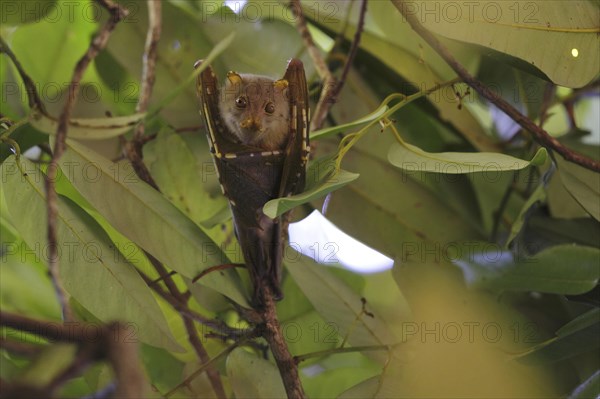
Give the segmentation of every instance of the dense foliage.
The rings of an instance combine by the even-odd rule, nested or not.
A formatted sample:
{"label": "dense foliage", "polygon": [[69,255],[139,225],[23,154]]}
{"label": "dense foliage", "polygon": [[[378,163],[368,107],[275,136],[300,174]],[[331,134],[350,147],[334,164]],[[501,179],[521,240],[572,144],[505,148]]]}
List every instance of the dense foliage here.
{"label": "dense foliage", "polygon": [[[276,308],[290,352],[298,358],[302,384],[309,398],[420,397],[595,397],[600,394],[598,280],[600,276],[600,179],[598,173],[564,159],[463,83],[451,83],[457,74],[410,27],[400,12],[401,1],[369,1],[358,52],[323,127],[312,132],[312,153],[305,194],[268,203],[263,211],[273,217],[293,207],[296,221],[319,209],[341,230],[395,260],[392,270],[362,274],[346,270],[336,259],[344,243],[319,237],[303,256],[294,241],[284,256],[284,298]],[[132,328],[149,385],[148,396],[159,398],[177,388],[172,397],[217,397],[205,373],[186,379],[203,366],[184,329],[182,313],[152,288],[162,283],[147,254],[167,266],[180,290],[190,294],[188,309],[242,331],[253,326],[240,309],[249,307],[249,281],[244,268],[226,268],[193,279],[210,266],[243,262],[233,233],[227,201],[221,194],[201,120],[193,74],[194,61],[209,58],[222,79],[228,69],[280,77],[290,57],[302,59],[315,107],[323,83],[295,25],[297,20],[284,1],[231,2],[170,0],[162,2],[162,27],[153,92],[147,112],[137,113],[148,19],[145,1],[120,2],[130,11],[84,74],[57,180],[60,276],[78,320],[98,325],[120,319]],[[459,2],[410,2],[407,12],[416,16],[469,72],[572,151],[600,160],[599,101],[598,93],[600,10],[595,1]],[[60,324],[61,310],[47,272],[48,250],[44,179],[58,123],[29,105],[26,85],[8,56],[0,56],[2,131],[0,217],[1,250],[0,277],[0,310]],[[47,1],[2,1],[0,35],[32,79],[50,116],[58,117],[63,108],[74,68],[109,15],[97,2]],[[262,340],[237,342],[233,336],[217,337],[216,329],[197,323],[201,341],[229,397],[284,397],[280,374]],[[4,382],[46,386],[78,357],[74,347],[2,326],[4,341],[36,345],[35,355],[1,346],[0,377]],[[334,75],[340,78],[359,24],[359,0],[302,1],[313,39]],[[100,361],[60,382],[60,397],[80,397],[104,389],[114,378],[108,364]],[[142,182],[122,152],[123,141],[132,139],[132,126],[145,122],[143,160],[161,192]],[[318,251],[326,261],[321,265],[309,257]]]}

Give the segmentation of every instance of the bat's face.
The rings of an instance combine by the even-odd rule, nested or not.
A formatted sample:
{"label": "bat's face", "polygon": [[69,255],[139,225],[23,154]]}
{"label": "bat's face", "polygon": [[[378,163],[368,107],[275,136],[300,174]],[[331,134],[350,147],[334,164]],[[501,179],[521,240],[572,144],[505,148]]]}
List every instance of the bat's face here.
{"label": "bat's face", "polygon": [[283,149],[286,143],[289,130],[290,107],[287,95],[288,82],[284,80],[273,80],[268,77],[230,72],[227,76],[227,81],[220,94],[219,106],[221,117],[227,127],[237,138],[242,143],[246,145],[272,151]]}

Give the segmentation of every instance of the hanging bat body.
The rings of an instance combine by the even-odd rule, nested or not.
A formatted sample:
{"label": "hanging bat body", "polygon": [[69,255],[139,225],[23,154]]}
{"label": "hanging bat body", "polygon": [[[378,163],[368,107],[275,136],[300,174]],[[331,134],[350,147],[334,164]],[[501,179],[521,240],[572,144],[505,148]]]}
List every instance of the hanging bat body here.
{"label": "hanging bat body", "polygon": [[225,85],[220,89],[216,77],[209,65],[198,77],[198,91],[206,124],[208,138],[224,195],[229,199],[235,230],[254,288],[253,299],[255,306],[262,306],[262,291],[267,285],[277,300],[283,297],[280,286],[283,251],[288,234],[289,212],[273,220],[262,213],[263,205],[271,199],[297,194],[303,190],[308,152],[308,126],[309,114],[306,81],[302,63],[298,60],[290,60],[283,79],[275,80],[263,76],[228,73]]}

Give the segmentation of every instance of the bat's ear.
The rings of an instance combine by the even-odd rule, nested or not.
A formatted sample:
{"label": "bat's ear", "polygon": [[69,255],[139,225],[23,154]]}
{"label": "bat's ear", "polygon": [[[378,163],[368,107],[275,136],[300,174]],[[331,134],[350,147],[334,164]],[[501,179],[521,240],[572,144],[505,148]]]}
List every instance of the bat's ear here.
{"label": "bat's ear", "polygon": [[238,73],[231,71],[227,73],[227,78],[230,84],[233,85],[241,84],[242,82],[242,78]]}
{"label": "bat's ear", "polygon": [[273,84],[276,89],[284,90],[285,89],[289,86],[289,81],[285,79],[280,79],[276,81]]}

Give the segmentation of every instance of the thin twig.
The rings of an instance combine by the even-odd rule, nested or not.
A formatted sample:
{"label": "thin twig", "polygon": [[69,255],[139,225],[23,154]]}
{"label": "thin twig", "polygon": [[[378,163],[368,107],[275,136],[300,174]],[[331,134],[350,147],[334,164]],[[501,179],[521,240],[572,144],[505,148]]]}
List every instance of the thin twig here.
{"label": "thin twig", "polygon": [[98,330],[98,334],[102,334],[101,330],[107,327],[100,325],[95,325],[78,322],[66,324],[57,321],[41,320],[34,319],[10,312],[0,311],[0,326],[10,327],[19,331],[27,332],[45,338],[52,341],[69,342],[82,342],[89,338],[92,325],[94,327],[93,331]]}
{"label": "thin twig", "polygon": [[[151,97],[155,80],[155,75],[156,63],[158,55],[158,44],[161,36],[162,26],[162,6],[161,1],[147,0],[148,14],[148,27],[144,52],[140,94],[136,108],[136,112],[140,113],[146,111]],[[154,188],[159,191],[158,185],[157,185],[143,161],[143,146],[148,141],[144,138],[145,126],[144,121],[141,121],[135,128],[133,137],[131,141],[126,143],[125,148],[126,154],[138,176]]]}
{"label": "thin twig", "polygon": [[103,26],[100,31],[92,41],[85,54],[80,58],[75,67],[68,89],[68,96],[59,118],[52,158],[49,164],[45,178],[45,186],[47,197],[47,206],[48,222],[47,231],[49,251],[48,264],[50,276],[63,313],[63,319],[67,321],[73,320],[73,314],[68,302],[68,298],[61,280],[59,269],[59,262],[57,228],[58,208],[58,198],[55,188],[55,184],[59,167],[58,162],[66,148],[66,140],[69,120],[75,105],[79,90],[79,84],[89,64],[106,45],[112,31],[118,22],[127,16],[128,12],[125,8],[109,0],[98,0],[98,2],[110,12],[111,16]]}
{"label": "thin twig", "polygon": [[323,82],[323,88],[318,102],[315,108],[315,111],[311,119],[311,124],[310,129],[313,131],[318,130],[322,125],[332,104],[327,104],[333,100],[332,92],[334,92],[337,86],[337,81],[331,72],[328,68],[326,63],[319,50],[316,46],[308,29],[306,20],[302,11],[300,0],[290,0],[290,7],[294,15],[296,22],[296,27],[305,43],[309,54],[312,59],[318,74]]}
{"label": "thin twig", "polygon": [[44,390],[52,396],[53,393],[70,380],[83,374],[88,367],[96,360],[97,354],[101,349],[96,342],[84,342],[78,349],[74,359],[63,371],[58,374],[45,386]]}
{"label": "thin twig", "polygon": [[243,344],[245,340],[240,341],[236,342],[211,359],[207,362],[202,364],[199,369],[196,370],[192,373],[183,381],[175,387],[163,395],[166,399],[170,397],[181,388],[186,386],[190,384],[196,377],[202,373],[207,369],[211,367],[219,360],[223,358],[233,351],[234,349]]}
{"label": "thin twig", "polygon": [[332,105],[337,101],[337,97],[341,91],[344,85],[353,62],[358,50],[364,26],[365,17],[367,9],[367,0],[362,0],[358,21],[355,34],[340,78],[338,83],[335,88],[332,94],[333,101],[326,103]]}
{"label": "thin twig", "polygon": [[433,34],[423,27],[416,16],[408,11],[407,2],[403,0],[393,0],[393,3],[413,29],[432,47],[463,80],[466,83],[475,90],[483,97],[494,104],[523,128],[531,133],[537,142],[541,145],[558,153],[564,158],[569,161],[577,164],[595,172],[600,172],[600,163],[581,154],[577,153],[566,147],[527,117],[478,80],[471,75],[454,57],[446,47],[442,45],[439,41]]}
{"label": "thin twig", "polygon": [[[149,24],[147,32],[144,52],[140,94],[136,108],[136,113],[142,113],[146,111],[152,94],[155,78],[156,63],[158,55],[158,44],[161,36],[162,28],[162,5],[160,1],[147,0],[148,12],[148,20]],[[136,141],[140,139],[144,132],[144,125],[142,121],[138,126],[135,132]]]}
{"label": "thin twig", "polygon": [[139,270],[137,271],[151,289],[166,301],[177,311],[182,315],[190,319],[213,329],[228,338],[233,338],[246,335],[253,330],[250,329],[237,329],[229,326],[220,320],[216,319],[210,319],[193,310],[184,302],[179,301],[175,297],[158,286],[145,274]]}
{"label": "thin twig", "polygon": [[45,109],[45,107],[40,97],[34,82],[28,74],[27,74],[15,55],[5,41],[4,41],[0,35],[0,52],[5,54],[9,57],[16,68],[25,86],[28,97],[28,104],[31,109],[37,110],[43,114],[48,115]]}
{"label": "thin twig", "polygon": [[229,269],[234,268],[243,268],[246,266],[243,264],[220,264],[222,265],[218,265],[210,267],[204,270],[199,274],[192,279],[192,283],[195,283],[202,278],[208,274],[216,271]]}
{"label": "thin twig", "polygon": [[[182,317],[186,331],[188,335],[188,340],[202,363],[205,364],[209,362],[210,358],[200,339],[199,335],[192,320],[189,318],[182,315]],[[150,254],[146,254],[154,267],[163,280],[170,294],[179,302],[186,303],[186,299],[180,291],[164,266]],[[217,397],[221,399],[225,399],[226,395],[224,389],[220,376],[217,370],[213,366],[207,367],[206,372],[212,387]]]}
{"label": "thin twig", "polygon": [[295,363],[299,363],[308,359],[313,358],[328,356],[334,354],[348,353],[368,351],[388,351],[393,348],[393,346],[379,345],[366,345],[368,346],[345,347],[338,347],[319,351],[307,353],[303,355],[294,356]]}

